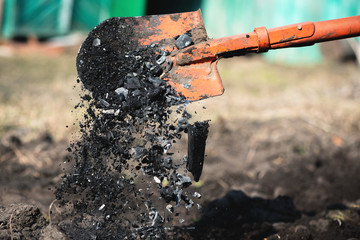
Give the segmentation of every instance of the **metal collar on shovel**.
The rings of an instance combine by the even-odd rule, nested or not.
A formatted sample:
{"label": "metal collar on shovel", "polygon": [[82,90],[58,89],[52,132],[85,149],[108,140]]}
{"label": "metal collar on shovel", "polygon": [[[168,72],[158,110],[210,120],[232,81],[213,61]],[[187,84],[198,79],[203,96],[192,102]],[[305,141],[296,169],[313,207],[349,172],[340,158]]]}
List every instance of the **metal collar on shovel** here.
{"label": "metal collar on shovel", "polygon": [[[91,31],[80,48],[77,60],[77,69],[80,80],[90,91],[95,87],[92,82],[87,82],[86,74],[96,74],[100,77],[109,73],[108,82],[102,84],[112,85],[111,72],[107,72],[97,68],[96,62],[105,61],[115,61],[117,57],[111,56],[99,58],[92,49],[101,43],[101,47],[113,53],[124,54],[128,51],[133,51],[141,47],[150,46],[156,49],[158,53],[169,53],[162,56],[162,60],[158,62],[165,72],[160,77],[169,83],[176,91],[192,101],[198,100],[223,94],[224,90],[216,65],[219,58],[224,57],[231,57],[252,52],[259,53],[272,49],[307,46],[315,43],[351,37],[360,36],[360,16],[317,22],[306,22],[269,29],[263,27],[255,28],[253,32],[217,39],[209,40],[204,26],[200,10],[194,12],[140,17],[118,18],[111,18],[101,23]],[[122,36],[127,35],[126,42]],[[89,66],[92,68],[91,73],[89,73]]]}

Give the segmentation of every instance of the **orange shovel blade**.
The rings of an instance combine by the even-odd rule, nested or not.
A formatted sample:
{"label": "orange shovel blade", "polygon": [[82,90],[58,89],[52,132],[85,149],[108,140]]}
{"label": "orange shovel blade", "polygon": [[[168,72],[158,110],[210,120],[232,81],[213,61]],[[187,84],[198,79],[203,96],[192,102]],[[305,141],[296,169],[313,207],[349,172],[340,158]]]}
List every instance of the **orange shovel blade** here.
{"label": "orange shovel blade", "polygon": [[224,90],[217,68],[217,60],[212,62],[207,61],[200,63],[194,63],[190,65],[179,66],[177,65],[173,67],[173,69],[166,74],[163,79],[167,81],[176,91],[184,96],[191,101],[199,100],[223,94]]}
{"label": "orange shovel blade", "polygon": [[[191,33],[194,44],[198,44],[207,41],[208,37],[205,29],[200,10],[199,11],[174,14],[143,17],[138,18],[139,25],[134,26],[134,31],[140,33],[137,37],[140,45],[144,46],[153,44],[157,44],[158,48],[169,51],[175,56],[178,50],[175,46],[175,38],[187,32]],[[224,90],[216,65],[217,61],[208,60],[200,63],[183,66],[176,65],[162,76],[162,79],[168,82],[176,91],[184,96],[191,101],[199,100],[223,94]]]}
{"label": "orange shovel blade", "polygon": [[[98,41],[100,42],[97,38],[101,39],[101,48],[120,54],[126,54],[126,51],[135,51],[140,48],[153,47],[158,53],[167,51],[171,54],[167,58],[167,65],[172,65],[172,68],[168,68],[162,67],[166,64],[159,65],[164,69],[164,74],[160,77],[166,81],[180,94],[192,101],[198,100],[222,94],[224,90],[216,66],[216,61],[204,61],[200,63],[183,66],[176,65],[174,56],[178,51],[175,42],[177,37],[185,33],[190,33],[193,43],[198,44],[207,41],[208,37],[205,30],[200,10],[193,12],[179,13],[175,14],[122,18],[113,18],[106,20],[93,29],[85,40],[80,49],[77,59],[77,69],[79,78],[90,91],[97,88],[90,82],[86,82],[88,74],[95,75],[102,79],[104,85],[111,85],[117,80],[112,78],[111,72],[107,73],[96,69],[101,61],[113,61],[113,56],[99,58],[93,50]],[[120,41],[123,35],[129,36],[127,41]],[[91,72],[88,66],[92,66]],[[110,76],[103,76],[107,74]]]}

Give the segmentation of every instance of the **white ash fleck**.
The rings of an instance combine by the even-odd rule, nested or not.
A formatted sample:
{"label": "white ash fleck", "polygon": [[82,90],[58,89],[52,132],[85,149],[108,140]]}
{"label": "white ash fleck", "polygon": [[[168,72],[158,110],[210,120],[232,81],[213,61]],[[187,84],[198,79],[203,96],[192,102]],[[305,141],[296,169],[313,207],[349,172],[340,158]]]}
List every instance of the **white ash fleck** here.
{"label": "white ash fleck", "polygon": [[194,197],[199,198],[197,199],[201,198],[201,194],[197,192],[195,192],[191,195]]}
{"label": "white ash fleck", "polygon": [[154,181],[159,184],[161,183],[161,181],[158,177],[154,176]]}
{"label": "white ash fleck", "polygon": [[94,45],[96,47],[101,45],[101,42],[99,38],[95,38],[93,41],[92,45],[93,43],[93,47]]}
{"label": "white ash fleck", "polygon": [[102,110],[102,113],[105,114],[115,114],[115,113],[114,109],[109,109],[107,110]]}
{"label": "white ash fleck", "polygon": [[99,208],[98,210],[100,211],[104,209],[106,205],[104,204],[102,204]]}
{"label": "white ash fleck", "polygon": [[174,211],[174,207],[170,204],[169,203],[166,207],[167,210],[171,213],[175,212]]}
{"label": "white ash fleck", "polygon": [[119,87],[121,88],[117,88],[115,91],[118,95],[123,94],[125,98],[127,98],[129,90],[128,92],[128,89],[127,89],[123,87]]}

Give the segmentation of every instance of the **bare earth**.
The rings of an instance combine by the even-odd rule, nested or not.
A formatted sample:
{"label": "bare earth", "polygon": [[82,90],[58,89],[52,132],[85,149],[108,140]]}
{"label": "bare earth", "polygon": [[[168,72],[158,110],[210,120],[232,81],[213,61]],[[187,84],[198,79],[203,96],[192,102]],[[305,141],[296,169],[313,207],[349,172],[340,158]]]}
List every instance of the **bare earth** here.
{"label": "bare earth", "polygon": [[[218,65],[226,90],[224,95],[192,104],[191,111],[197,112],[197,120],[211,119],[203,173],[200,182],[191,187],[202,194],[202,209],[184,212],[185,223],[175,225],[180,228],[169,231],[168,235],[176,239],[360,239],[360,69],[353,63],[329,63],[318,66],[286,66],[268,63],[257,57],[247,58],[242,57],[228,60],[221,60]],[[0,59],[0,239],[69,239],[62,231],[63,210],[58,208],[53,192],[65,170],[63,163],[70,157],[66,149],[70,141],[76,137],[78,113],[71,111],[78,100],[79,86],[73,88],[76,83],[74,51],[56,57],[42,56],[31,57],[17,56]],[[179,147],[186,152],[186,138]]]}

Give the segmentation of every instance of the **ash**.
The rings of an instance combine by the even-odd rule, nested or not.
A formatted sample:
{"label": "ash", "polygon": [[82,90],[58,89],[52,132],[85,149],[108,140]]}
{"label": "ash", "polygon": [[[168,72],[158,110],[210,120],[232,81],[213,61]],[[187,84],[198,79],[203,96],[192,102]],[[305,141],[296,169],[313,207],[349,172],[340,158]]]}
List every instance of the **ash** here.
{"label": "ash", "polygon": [[[187,188],[192,182],[185,168],[187,157],[174,154],[171,149],[187,130],[191,116],[184,108],[188,103],[184,97],[178,94],[165,82],[158,77],[163,73],[159,63],[159,56],[165,55],[156,51],[156,45],[140,48],[134,43],[129,43],[127,35],[131,35],[131,25],[118,18],[107,20],[92,31],[82,45],[77,60],[79,79],[85,88],[82,97],[82,101],[74,108],[84,112],[83,120],[79,123],[81,135],[80,140],[73,142],[68,150],[72,152],[74,165],[71,172],[64,174],[62,183],[56,190],[56,198],[65,205],[73,207],[67,217],[71,220],[61,228],[74,239],[163,239],[174,222],[184,222],[176,208],[191,209],[198,193],[187,192]],[[117,36],[117,46],[111,46],[114,37],[111,33],[115,28],[121,28],[123,35]],[[100,30],[108,35],[99,35]]]}

